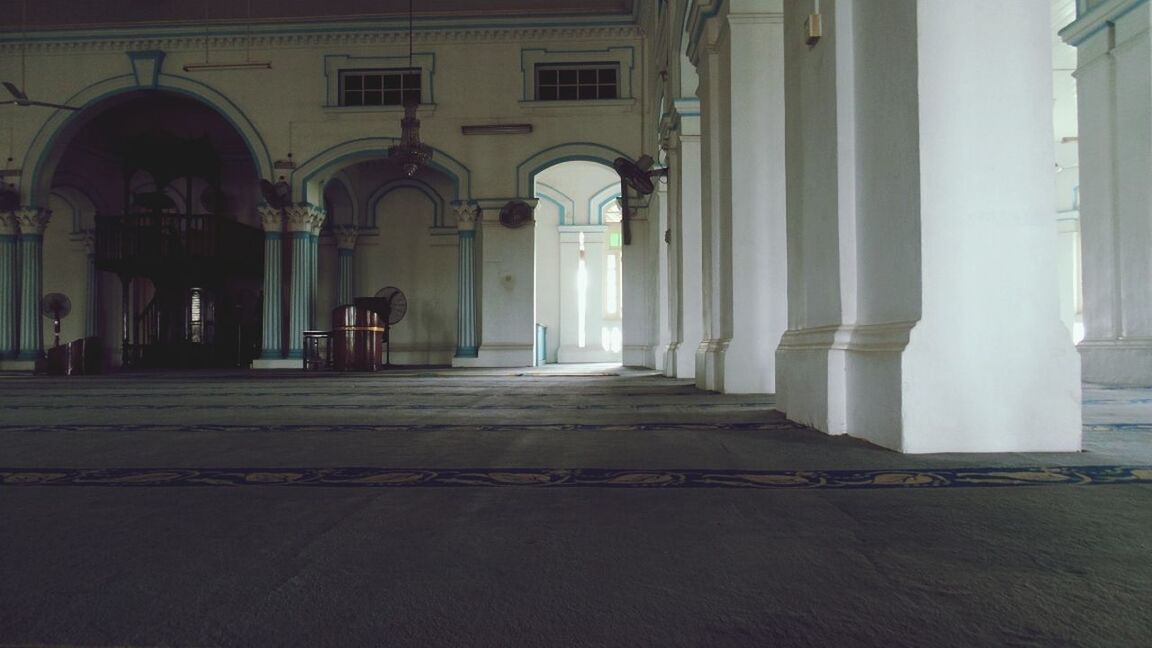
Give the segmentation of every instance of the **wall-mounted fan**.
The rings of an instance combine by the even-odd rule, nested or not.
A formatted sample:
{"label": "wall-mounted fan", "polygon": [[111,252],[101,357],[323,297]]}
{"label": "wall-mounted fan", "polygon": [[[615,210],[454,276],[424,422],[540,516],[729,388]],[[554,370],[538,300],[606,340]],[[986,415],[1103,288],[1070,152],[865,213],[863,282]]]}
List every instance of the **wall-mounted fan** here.
{"label": "wall-mounted fan", "polygon": [[624,157],[619,157],[614,160],[613,167],[621,179],[621,197],[620,201],[622,212],[621,226],[623,242],[626,246],[631,243],[631,231],[630,227],[631,211],[629,201],[628,188],[632,189],[641,195],[649,195],[656,189],[652,178],[658,176],[667,176],[667,168],[652,170],[653,158],[645,153],[636,162]]}
{"label": "wall-mounted fan", "polygon": [[517,200],[513,200],[505,204],[501,210],[499,216],[499,220],[502,225],[509,228],[518,228],[533,220],[533,208],[525,202]]}
{"label": "wall-mounted fan", "polygon": [[261,192],[265,201],[273,208],[282,210],[291,205],[291,186],[282,178],[274,184],[268,180],[262,179],[260,181]]}
{"label": "wall-mounted fan", "polygon": [[71,303],[69,298],[65,295],[61,293],[49,293],[44,295],[41,300],[41,311],[44,316],[53,319],[54,325],[54,347],[60,346],[60,321],[70,313],[71,309]]}
{"label": "wall-mounted fan", "polygon": [[377,311],[385,325],[384,340],[386,352],[385,367],[391,366],[390,359],[390,327],[402,320],[406,313],[407,303],[404,293],[396,287],[389,286],[378,291],[375,296],[383,302],[383,307]]}

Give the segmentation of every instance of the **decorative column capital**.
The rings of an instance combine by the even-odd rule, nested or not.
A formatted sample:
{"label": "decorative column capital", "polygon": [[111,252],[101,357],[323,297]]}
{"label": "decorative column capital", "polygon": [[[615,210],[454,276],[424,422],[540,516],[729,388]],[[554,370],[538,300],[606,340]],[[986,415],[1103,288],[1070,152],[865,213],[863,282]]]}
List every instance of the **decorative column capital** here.
{"label": "decorative column capital", "polygon": [[287,207],[285,211],[289,231],[295,232],[318,233],[325,217],[324,210],[308,202],[300,202]]}
{"label": "decorative column capital", "polygon": [[43,236],[51,217],[52,211],[48,209],[30,206],[23,206],[14,212],[15,219],[19,227],[21,234],[26,236],[30,235]]}
{"label": "decorative column capital", "polygon": [[259,216],[261,220],[261,224],[265,232],[274,233],[283,232],[284,216],[281,210],[266,205],[262,205],[257,208]]}
{"label": "decorative column capital", "polygon": [[479,220],[480,216],[480,210],[478,205],[474,202],[456,202],[452,205],[456,212],[457,218],[457,228],[461,231],[474,231]]}
{"label": "decorative column capital", "polygon": [[87,255],[94,255],[96,252],[96,234],[94,229],[84,229],[79,234],[78,240],[83,244],[85,251]]}
{"label": "decorative column capital", "polygon": [[359,231],[359,228],[354,225],[336,225],[331,229],[336,240],[338,250],[354,250]]}

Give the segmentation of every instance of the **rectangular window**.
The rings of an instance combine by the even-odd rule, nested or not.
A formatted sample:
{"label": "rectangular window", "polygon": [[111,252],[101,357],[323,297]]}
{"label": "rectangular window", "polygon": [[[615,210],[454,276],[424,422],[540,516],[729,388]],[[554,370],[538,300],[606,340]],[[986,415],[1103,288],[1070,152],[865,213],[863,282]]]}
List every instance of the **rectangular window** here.
{"label": "rectangular window", "polygon": [[340,88],[341,106],[395,106],[404,105],[405,101],[421,102],[421,73],[419,69],[344,70],[340,71]]}
{"label": "rectangular window", "polygon": [[540,64],[536,66],[536,101],[562,101],[612,99],[618,98],[618,66],[614,64],[592,63],[577,63],[573,64]]}

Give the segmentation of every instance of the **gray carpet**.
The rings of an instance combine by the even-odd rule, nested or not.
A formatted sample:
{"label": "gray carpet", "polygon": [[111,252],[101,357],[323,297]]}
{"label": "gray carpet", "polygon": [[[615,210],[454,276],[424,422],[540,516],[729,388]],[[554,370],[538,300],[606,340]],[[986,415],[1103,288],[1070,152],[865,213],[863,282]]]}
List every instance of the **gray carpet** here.
{"label": "gray carpet", "polygon": [[[770,397],[716,395],[643,372],[594,369],[555,375],[518,371],[410,371],[371,375],[311,375],[298,372],[147,373],[70,379],[4,375],[0,388],[0,507],[0,645],[164,646],[1146,646],[1152,640],[1152,486],[1139,478],[1152,462],[1152,399],[1146,390],[1085,390],[1085,453],[903,456],[848,438],[831,438],[778,417]],[[801,473],[816,477],[792,487],[687,487],[633,475],[761,475],[766,486]],[[351,467],[387,478],[371,487],[294,482],[293,471],[346,476]],[[523,474],[610,474],[633,481],[577,487],[525,481]],[[458,476],[463,469],[484,478],[484,484],[389,483],[397,472]],[[958,475],[1011,475],[992,487],[966,488]],[[828,487],[827,476],[870,475],[854,488]],[[1086,479],[1020,478],[1039,468]],[[220,484],[176,482],[232,471]],[[916,475],[943,475],[942,483],[917,485]],[[1106,482],[1109,469],[1135,478]],[[55,470],[66,476],[28,479]]]}

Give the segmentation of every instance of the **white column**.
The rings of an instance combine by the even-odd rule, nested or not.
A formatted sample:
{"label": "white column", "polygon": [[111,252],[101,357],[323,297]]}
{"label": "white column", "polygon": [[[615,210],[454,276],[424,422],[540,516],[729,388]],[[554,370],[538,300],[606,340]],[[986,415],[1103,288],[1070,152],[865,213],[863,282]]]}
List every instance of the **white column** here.
{"label": "white column", "polygon": [[790,329],[781,347],[781,405],[788,415],[835,433],[846,432],[904,452],[1074,451],[1080,447],[1079,369],[1076,354],[1060,321],[1056,286],[1057,244],[1053,205],[1049,5],[1045,0],[889,3],[887,12],[870,11],[855,3],[835,3],[827,13],[826,36],[813,48],[803,42],[801,27],[808,7],[789,5],[789,134],[797,144],[789,150]]}
{"label": "white column", "polygon": [[43,346],[40,302],[42,294],[43,260],[43,237],[51,216],[51,211],[43,208],[26,206],[19,209],[15,215],[20,231],[20,324],[18,360],[35,360],[43,354]]}
{"label": "white column", "polygon": [[478,342],[476,330],[476,303],[475,250],[476,228],[480,213],[478,206],[470,203],[461,203],[456,205],[458,238],[458,303],[457,348],[454,356],[460,358],[476,358],[478,354]]}
{"label": "white column", "polygon": [[338,259],[337,284],[337,305],[351,304],[354,298],[353,279],[353,266],[355,246],[359,231],[358,227],[354,225],[339,225],[333,227],[333,233],[336,238]]}
{"label": "white column", "polygon": [[1086,14],[1061,32],[1067,42],[1077,46],[1078,64],[1076,75],[1079,115],[1080,209],[1085,337],[1079,346],[1083,364],[1083,380],[1094,383],[1152,385],[1152,268],[1147,264],[1152,243],[1152,41],[1152,10],[1145,1],[1113,1]]}
{"label": "white column", "polygon": [[263,327],[261,360],[276,360],[283,357],[282,328],[283,324],[282,293],[282,240],[284,221],[282,210],[262,206],[259,211],[265,234],[264,263]]}
{"label": "white column", "polygon": [[[659,299],[658,291],[659,253],[654,237],[658,235],[657,195],[654,193],[648,197],[648,206],[633,208],[630,222],[632,233],[631,244],[623,246],[621,264],[623,271],[622,319],[623,333],[622,363],[627,366],[654,367],[653,357],[660,316],[658,309]],[[599,247],[598,285],[603,286],[605,240]],[[604,300],[602,292],[598,303],[603,310]]]}
{"label": "white column", "polygon": [[733,393],[775,392],[775,349],[787,325],[784,99],[782,0],[730,0],[720,5],[718,14],[704,19],[703,42],[696,45],[694,57],[700,75],[705,155],[705,282],[709,296],[707,338],[698,357],[697,384],[703,388]]}
{"label": "white column", "polygon": [[[496,366],[513,367],[532,366],[535,334],[533,314],[534,296],[534,221],[512,229],[501,225],[498,216],[507,199],[482,199],[475,202],[480,209],[482,225],[479,229],[476,250],[478,273],[477,313],[479,322],[477,333],[479,348],[476,358],[453,358],[453,366]],[[535,208],[536,199],[522,199],[526,203]]]}
{"label": "white column", "polygon": [[696,370],[695,355],[703,336],[703,295],[702,272],[700,107],[697,99],[679,99],[675,101],[674,125],[668,140],[669,166],[669,225],[671,242],[669,255],[671,324],[672,336],[665,366],[665,375],[678,378],[694,378]]}
{"label": "white column", "polygon": [[17,251],[17,236],[18,230],[14,216],[4,212],[0,217],[0,361],[11,358],[15,355],[18,349],[17,332],[17,301],[19,294],[16,271]]}

